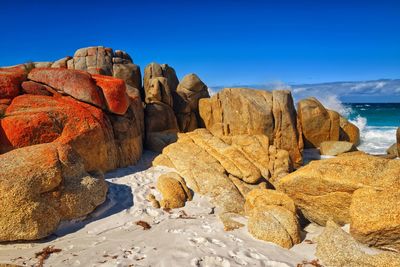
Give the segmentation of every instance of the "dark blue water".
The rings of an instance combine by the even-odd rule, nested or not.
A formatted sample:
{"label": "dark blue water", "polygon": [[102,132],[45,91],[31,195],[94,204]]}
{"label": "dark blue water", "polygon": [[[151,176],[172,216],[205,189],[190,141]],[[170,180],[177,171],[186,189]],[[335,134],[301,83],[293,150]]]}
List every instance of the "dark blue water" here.
{"label": "dark blue water", "polygon": [[364,104],[357,103],[345,104],[346,106],[351,108],[351,112],[349,118],[354,121],[358,116],[364,118],[366,118],[368,126],[385,127],[400,127],[400,103],[362,103]]}

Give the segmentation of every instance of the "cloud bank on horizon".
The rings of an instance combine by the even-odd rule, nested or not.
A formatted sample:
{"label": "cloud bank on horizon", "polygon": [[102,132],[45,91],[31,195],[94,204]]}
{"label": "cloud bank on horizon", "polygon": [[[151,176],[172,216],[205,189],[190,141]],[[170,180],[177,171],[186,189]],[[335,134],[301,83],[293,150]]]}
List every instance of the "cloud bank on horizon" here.
{"label": "cloud bank on horizon", "polygon": [[279,81],[266,84],[259,84],[234,86],[216,86],[210,88],[211,93],[217,92],[225,87],[244,87],[269,90],[282,89],[286,89],[291,90],[295,101],[309,97],[315,97],[323,102],[334,102],[333,99],[346,103],[372,103],[376,102],[387,103],[392,102],[400,103],[400,79],[379,79],[381,80],[345,82],[335,82],[311,84],[302,84],[290,85]]}

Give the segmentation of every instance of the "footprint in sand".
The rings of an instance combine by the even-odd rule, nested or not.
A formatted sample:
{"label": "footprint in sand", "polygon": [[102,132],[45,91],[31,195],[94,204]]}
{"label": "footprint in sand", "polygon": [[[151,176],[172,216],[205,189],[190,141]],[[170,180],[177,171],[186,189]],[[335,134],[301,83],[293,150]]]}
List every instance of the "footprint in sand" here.
{"label": "footprint in sand", "polygon": [[191,259],[191,266],[198,267],[230,267],[231,265],[229,261],[225,258],[216,256],[206,256],[204,257]]}

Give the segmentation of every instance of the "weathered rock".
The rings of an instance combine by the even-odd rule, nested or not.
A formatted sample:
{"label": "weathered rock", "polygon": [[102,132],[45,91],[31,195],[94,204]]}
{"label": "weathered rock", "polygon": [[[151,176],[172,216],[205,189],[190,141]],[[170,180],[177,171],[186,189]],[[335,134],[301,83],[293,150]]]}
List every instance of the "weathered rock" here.
{"label": "weathered rock", "polygon": [[336,113],[327,111],[324,107],[317,99],[313,98],[307,98],[309,99],[304,99],[298,102],[298,106],[297,110],[300,123],[302,128],[304,140],[304,146],[307,148],[315,148],[320,146],[323,141],[339,141],[339,123],[340,119]]}
{"label": "weathered rock", "polygon": [[0,206],[3,210],[0,214],[0,241],[30,240],[43,238],[55,231],[61,220],[79,218],[91,212],[106,199],[107,185],[101,175],[93,176],[85,172],[84,166],[79,157],[70,147],[53,144],[42,144],[14,150],[0,156]]}
{"label": "weathered rock", "polygon": [[92,104],[99,107],[104,107],[104,104],[100,90],[97,87],[95,82],[92,78],[90,74],[80,71],[67,69],[47,68],[35,68],[29,73],[28,78],[33,81],[45,84],[55,89],[71,96],[81,101]]}
{"label": "weathered rock", "polygon": [[67,56],[52,63],[51,68],[68,68],[67,63],[68,61],[72,59],[72,57],[68,56]]}
{"label": "weathered rock", "polygon": [[226,174],[224,169],[219,162],[202,148],[193,142],[193,140],[186,134],[179,134],[178,141],[164,148],[163,153],[153,161],[153,165],[165,165],[171,167],[173,166],[184,179],[186,183],[193,191],[203,195],[209,196],[214,204],[220,208],[220,213],[234,213],[239,214],[243,213],[244,198],[233,183]]}
{"label": "weathered rock", "polygon": [[179,130],[174,113],[171,107],[161,102],[156,103],[147,104],[145,110],[145,119],[146,139],[145,144],[147,148],[154,151],[159,152],[167,145],[171,143],[176,141]]}
{"label": "weathered rock", "polygon": [[180,175],[174,172],[170,173],[164,174],[159,177],[157,183],[157,188],[162,194],[163,198],[160,202],[162,208],[172,208],[170,209],[184,207],[187,200],[192,200],[192,192],[188,189],[184,180]]}
{"label": "weathered rock", "polygon": [[292,162],[296,168],[300,167],[302,164],[302,157],[303,143],[301,131],[301,127],[298,127],[297,114],[294,105],[292,96],[290,91],[286,90],[272,90],[273,103],[274,129],[274,139],[273,139],[275,147],[288,151]]}
{"label": "weathered rock", "polygon": [[392,155],[396,157],[399,157],[399,153],[398,153],[399,151],[397,145],[397,143],[392,144],[386,151],[388,155]]}
{"label": "weathered rock", "polygon": [[350,210],[350,234],[356,239],[361,242],[371,246],[394,249],[400,252],[400,192],[399,188],[394,187],[381,190],[377,190],[369,188],[363,188],[355,191],[353,195]]}
{"label": "weathered rock", "polygon": [[169,87],[172,92],[176,91],[177,87],[178,87],[179,81],[176,74],[175,70],[167,64],[162,64],[161,66],[163,74],[163,78],[164,77],[167,79]]}
{"label": "weathered rock", "polygon": [[272,95],[270,92],[259,90],[253,90],[242,88],[226,88],[209,98],[204,98],[199,101],[199,112],[206,128],[214,135],[221,137],[223,136],[246,135],[253,135],[258,134],[267,136],[272,144],[273,136],[274,122],[272,112],[273,104]]}
{"label": "weathered rock", "polygon": [[397,130],[396,135],[397,143],[398,155],[400,155],[400,126]]}
{"label": "weathered rock", "polygon": [[299,225],[296,217],[294,213],[281,206],[271,205],[253,209],[249,218],[248,225],[248,230],[255,238],[274,243],[285,248],[290,248],[294,245],[300,242],[300,238]]}
{"label": "weathered rock", "polygon": [[198,129],[194,131],[187,134],[194,142],[196,144],[205,150],[216,159],[218,160],[228,173],[233,175],[239,178],[247,183],[253,184],[258,182],[261,178],[261,173],[259,169],[248,159],[244,153],[234,146],[229,145],[225,143],[217,137],[212,135],[208,130],[204,129]]}
{"label": "weathered rock", "polygon": [[96,47],[90,47],[78,49],[75,53],[73,59],[67,63],[69,69],[83,70],[88,72],[92,74],[99,74],[103,75],[112,76],[112,72],[113,68],[112,65],[113,51],[111,48],[107,48],[100,46]]}
{"label": "weathered rock", "polygon": [[255,209],[261,209],[265,208],[269,206],[280,206],[296,215],[296,209],[294,201],[290,197],[283,193],[275,190],[267,189],[252,189],[246,196],[246,200],[244,208],[247,215],[251,215],[252,211]]}
{"label": "weathered rock", "polygon": [[302,212],[307,219],[318,224],[323,225],[330,219],[339,224],[350,223],[350,218],[349,209],[353,192],[360,188],[369,187],[382,190],[386,188],[397,187],[400,185],[400,161],[384,159],[368,155],[360,155],[346,156],[316,161],[313,161],[306,166],[284,177],[275,185],[277,189],[286,193],[294,200],[296,205]]}
{"label": "weathered rock", "polygon": [[149,90],[148,89],[150,85],[150,80],[154,78],[160,77],[164,77],[163,74],[163,70],[160,64],[154,62],[147,65],[144,71],[144,78],[143,85],[145,92]]}
{"label": "weathered rock", "polygon": [[168,84],[168,80],[166,78],[162,77],[158,77],[150,79],[148,87],[145,90],[145,102],[149,104],[152,103],[162,102],[162,103],[166,104],[172,108],[173,106],[173,102],[172,93],[170,88]]}
{"label": "weathered rock", "polygon": [[0,120],[0,152],[4,153],[13,149],[38,144],[53,142],[68,144],[82,157],[87,171],[100,170],[105,171],[133,164],[141,157],[142,134],[139,127],[140,121],[132,111],[128,112],[125,116],[111,119],[101,110],[91,105],[80,102],[68,97],[54,97],[30,95],[26,94],[15,98],[7,109],[5,118]]}
{"label": "weathered rock", "polygon": [[52,95],[51,91],[55,91],[52,88],[43,84],[32,81],[26,81],[22,83],[22,91],[27,94],[40,95],[45,95],[50,96]]}
{"label": "weathered rock", "polygon": [[388,252],[384,252],[371,255],[364,252],[361,246],[348,234],[337,225],[329,220],[327,226],[322,234],[316,238],[317,244],[316,255],[322,262],[323,266],[363,267],[371,267],[394,266],[400,266],[400,256],[398,253]]}
{"label": "weathered rock", "polygon": [[276,148],[289,151],[290,159],[289,168],[292,168],[293,164],[297,167],[302,163],[302,155],[301,153],[303,146],[301,134],[301,130],[297,123],[296,114],[290,92],[286,91],[273,91],[273,93],[261,90],[254,90],[243,88],[226,88],[210,98],[202,99],[199,102],[199,106],[200,116],[205,127],[216,136],[221,137],[241,135],[262,135],[267,136],[270,144],[274,144]]}
{"label": "weathered rock", "polygon": [[50,68],[52,66],[53,62],[33,62],[34,68]]}
{"label": "weathered rock", "polygon": [[26,80],[27,74],[27,73],[26,69],[24,65],[18,65],[18,66],[6,68],[0,68],[0,98],[7,98],[11,99],[19,95],[21,89],[21,85],[24,80]]}
{"label": "weathered rock", "polygon": [[209,98],[208,88],[200,79],[197,75],[193,74],[187,74],[181,81],[178,86],[174,95],[174,109],[177,116],[178,124],[181,132],[187,132],[195,130],[199,125],[199,100],[203,98]]}
{"label": "weathered rock", "polygon": [[355,144],[345,141],[325,141],[320,144],[320,151],[321,155],[327,155],[334,156],[348,152],[356,151],[358,149],[353,145]]}
{"label": "weathered rock", "polygon": [[93,74],[92,77],[95,81],[97,86],[102,90],[105,100],[107,108],[110,112],[120,115],[124,115],[129,107],[129,99],[126,90],[125,82],[123,80],[106,76]]}
{"label": "weathered rock", "polygon": [[340,127],[339,140],[343,141],[347,141],[352,143],[357,146],[360,142],[360,131],[357,126],[351,123],[345,118],[341,116],[340,117]]}

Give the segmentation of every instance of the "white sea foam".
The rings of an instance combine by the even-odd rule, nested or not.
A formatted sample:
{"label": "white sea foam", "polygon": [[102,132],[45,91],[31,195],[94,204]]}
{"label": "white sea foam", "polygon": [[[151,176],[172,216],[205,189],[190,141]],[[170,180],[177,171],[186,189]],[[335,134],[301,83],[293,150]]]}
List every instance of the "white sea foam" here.
{"label": "white sea foam", "polygon": [[396,142],[396,127],[379,127],[367,126],[360,132],[361,138],[361,142],[357,149],[373,154],[382,154],[386,153],[386,151],[392,144]]}

